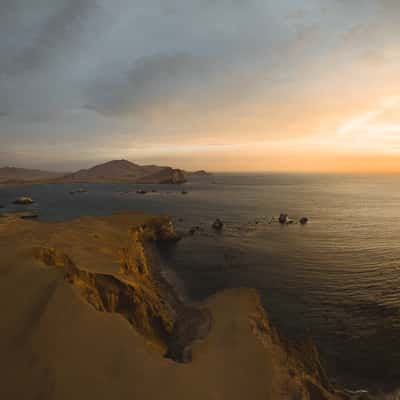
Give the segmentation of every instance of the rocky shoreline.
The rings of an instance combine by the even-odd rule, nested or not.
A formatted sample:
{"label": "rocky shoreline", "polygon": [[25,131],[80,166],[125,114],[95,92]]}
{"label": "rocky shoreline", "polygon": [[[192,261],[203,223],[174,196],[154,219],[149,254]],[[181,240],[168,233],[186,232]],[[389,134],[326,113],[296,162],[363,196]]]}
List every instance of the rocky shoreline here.
{"label": "rocky shoreline", "polygon": [[[185,304],[162,276],[157,265],[157,248],[159,244],[172,245],[179,239],[169,218],[130,213],[103,217],[86,217],[63,223],[47,223],[21,219],[8,214],[0,219],[0,238],[2,257],[0,268],[2,278],[1,304],[9,304],[3,313],[2,341],[5,345],[3,363],[8,369],[4,373],[8,378],[0,389],[5,398],[36,398],[43,392],[42,398],[124,398],[128,395],[147,398],[196,399],[210,398],[213,392],[218,399],[297,399],[324,400],[368,398],[365,393],[351,395],[335,390],[330,384],[321,366],[317,351],[312,343],[294,344],[283,338],[270,324],[256,291],[248,289],[235,289],[216,294],[201,304]],[[82,382],[72,388],[69,384],[71,377]],[[21,296],[10,302],[12,291],[18,291]],[[115,360],[112,369],[119,372],[110,373],[109,360]],[[94,389],[97,384],[98,396],[88,396]]]}

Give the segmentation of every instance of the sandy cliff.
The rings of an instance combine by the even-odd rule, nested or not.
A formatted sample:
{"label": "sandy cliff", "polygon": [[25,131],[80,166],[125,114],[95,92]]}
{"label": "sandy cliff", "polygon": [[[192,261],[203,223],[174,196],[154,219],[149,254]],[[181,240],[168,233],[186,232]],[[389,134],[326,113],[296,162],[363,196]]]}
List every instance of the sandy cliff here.
{"label": "sandy cliff", "polygon": [[15,216],[0,216],[0,300],[2,317],[0,321],[0,372],[2,379],[0,398],[15,399],[186,399],[254,399],[330,400],[347,398],[332,390],[320,365],[317,352],[312,345],[294,346],[283,339],[271,326],[255,291],[244,289],[230,290],[217,294],[203,303],[190,306],[183,304],[155,267],[157,260],[156,244],[160,241],[173,241],[177,238],[167,218],[153,218],[140,214],[120,214],[101,218],[82,218],[66,223],[46,223],[22,220]]}

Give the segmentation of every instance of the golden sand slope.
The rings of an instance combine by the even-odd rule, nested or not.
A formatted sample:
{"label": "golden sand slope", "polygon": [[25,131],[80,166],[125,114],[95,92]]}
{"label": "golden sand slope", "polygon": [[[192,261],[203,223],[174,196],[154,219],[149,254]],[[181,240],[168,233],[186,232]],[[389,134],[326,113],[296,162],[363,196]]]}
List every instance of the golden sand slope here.
{"label": "golden sand slope", "polygon": [[62,400],[119,399],[223,400],[264,399],[322,400],[347,398],[332,391],[319,364],[317,353],[312,345],[296,349],[287,343],[270,327],[256,291],[240,289],[221,292],[194,308],[184,306],[155,270],[156,254],[151,248],[156,240],[173,240],[173,230],[166,218],[153,218],[140,214],[120,214],[109,217],[93,218],[85,217],[66,223],[46,223],[22,220],[15,216],[0,216],[0,356],[0,399]]}

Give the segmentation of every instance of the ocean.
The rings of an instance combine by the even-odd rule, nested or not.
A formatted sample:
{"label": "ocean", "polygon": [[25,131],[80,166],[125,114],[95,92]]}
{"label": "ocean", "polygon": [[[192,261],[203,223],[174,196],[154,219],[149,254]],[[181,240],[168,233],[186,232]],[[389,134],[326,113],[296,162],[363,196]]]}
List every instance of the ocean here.
{"label": "ocean", "polygon": [[[295,174],[217,174],[211,179],[202,179],[182,185],[145,185],[109,184],[0,186],[0,212],[27,210],[38,212],[42,221],[68,220],[84,215],[104,215],[121,211],[138,211],[171,216],[178,231],[187,232],[194,226],[200,227],[193,235],[162,251],[163,271],[186,301],[198,301],[224,288],[237,287],[251,287],[259,290],[264,305],[273,323],[287,336],[294,339],[312,338],[317,345],[329,376],[338,384],[354,389],[400,388],[400,256],[400,176],[367,176]],[[285,226],[268,221],[283,212],[296,219],[304,216],[310,218],[307,225],[294,224]],[[25,195],[30,196],[37,202],[29,206],[12,205],[14,198]],[[223,231],[215,232],[210,226],[217,216],[224,222]],[[87,193],[68,193],[80,187],[87,188]],[[147,189],[148,194],[136,194],[137,189]]]}

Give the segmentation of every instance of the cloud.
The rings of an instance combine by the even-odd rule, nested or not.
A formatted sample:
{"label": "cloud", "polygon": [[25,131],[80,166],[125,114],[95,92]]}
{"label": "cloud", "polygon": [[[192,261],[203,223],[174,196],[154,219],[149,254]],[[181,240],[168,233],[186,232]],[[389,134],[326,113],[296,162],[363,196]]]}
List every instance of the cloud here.
{"label": "cloud", "polygon": [[359,0],[195,0],[115,0],[111,2],[99,0],[2,0],[0,18],[0,133],[2,146],[25,146],[40,149],[35,143],[51,143],[65,149],[69,142],[84,152],[84,147],[111,148],[157,143],[234,146],[245,137],[251,142],[303,137],[323,131],[334,135],[338,124],[373,108],[379,98],[398,92],[396,79],[399,63],[397,39],[398,27],[390,22],[398,9],[397,1],[364,0],[362,8]]}
{"label": "cloud", "polygon": [[146,111],[147,107],[162,103],[167,108],[170,99],[174,99],[177,92],[181,91],[184,84],[192,84],[196,82],[201,86],[202,79],[206,78],[204,70],[208,67],[201,59],[184,52],[172,54],[156,54],[139,58],[126,73],[109,77],[99,77],[89,85],[87,92],[88,100],[86,107],[107,115],[141,112]]}
{"label": "cloud", "polygon": [[[53,58],[65,53],[70,46],[74,46],[79,39],[81,31],[86,19],[97,5],[96,0],[59,0],[52,2],[44,0],[39,0],[39,4],[35,3],[35,9],[17,0],[16,2],[7,1],[6,8],[6,15],[14,15],[13,26],[9,23],[5,25],[5,29],[0,29],[2,36],[6,35],[16,44],[7,51],[3,48],[0,66],[0,73],[3,77],[7,75],[13,76],[43,67]],[[19,37],[19,41],[13,40],[12,35]],[[29,28],[25,31],[24,24],[27,24]]]}

